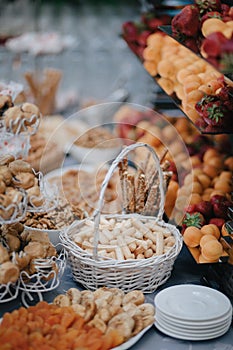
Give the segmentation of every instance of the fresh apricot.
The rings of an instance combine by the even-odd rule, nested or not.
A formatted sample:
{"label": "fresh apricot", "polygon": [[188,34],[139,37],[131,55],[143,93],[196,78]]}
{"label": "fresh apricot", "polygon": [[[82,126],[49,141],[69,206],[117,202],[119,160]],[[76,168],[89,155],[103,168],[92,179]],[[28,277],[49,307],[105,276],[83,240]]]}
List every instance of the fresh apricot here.
{"label": "fresh apricot", "polygon": [[183,239],[186,245],[190,247],[195,247],[199,246],[200,242],[201,239],[203,235],[200,229],[194,226],[190,226],[186,228],[183,235]]}
{"label": "fresh apricot", "polygon": [[215,157],[208,159],[206,162],[207,164],[212,165],[216,168],[221,169],[223,168],[223,159],[220,157]]}
{"label": "fresh apricot", "polygon": [[192,193],[196,193],[201,194],[203,193],[203,188],[200,182],[198,181],[194,181],[192,187]]}
{"label": "fresh apricot", "polygon": [[232,188],[231,184],[229,182],[222,179],[219,179],[214,185],[214,189],[217,190],[219,190],[225,193],[227,193],[231,192]]}
{"label": "fresh apricot", "polygon": [[228,167],[228,169],[232,171],[233,173],[233,156],[228,157],[224,162],[224,165]]}
{"label": "fresh apricot", "polygon": [[218,225],[212,224],[209,224],[202,226],[201,229],[202,234],[207,235],[214,235],[218,240],[220,236],[220,231],[218,227],[216,226]]}
{"label": "fresh apricot", "polygon": [[223,248],[220,242],[216,240],[210,240],[204,244],[201,250],[201,253],[205,260],[212,261],[218,260],[223,253]]}
{"label": "fresh apricot", "polygon": [[204,189],[208,188],[211,182],[211,181],[210,177],[207,174],[201,173],[197,175],[198,180],[201,184]]}
{"label": "fresh apricot", "polygon": [[200,244],[199,244],[201,248],[202,248],[205,243],[211,240],[215,240],[217,239],[214,235],[208,234],[206,234],[202,236],[200,242]]}
{"label": "fresh apricot", "polygon": [[195,156],[190,157],[191,163],[193,167],[199,166],[201,164],[201,160],[200,159],[197,155],[193,155]]}
{"label": "fresh apricot", "polygon": [[232,180],[233,176],[232,172],[228,171],[222,171],[219,176],[220,179],[229,180],[229,181]]}
{"label": "fresh apricot", "polygon": [[218,151],[217,150],[213,148],[208,148],[210,149],[207,149],[203,156],[203,161],[204,163],[208,161],[209,160],[214,157],[218,157],[219,155]]}
{"label": "fresh apricot", "polygon": [[211,178],[213,179],[214,177],[218,176],[219,172],[219,169],[218,169],[212,165],[206,164],[204,164],[203,167],[203,172]]}
{"label": "fresh apricot", "polygon": [[189,196],[190,204],[195,204],[199,203],[202,199],[201,195],[197,193],[192,193],[190,197]]}
{"label": "fresh apricot", "polygon": [[194,168],[193,170],[193,174],[197,176],[197,179],[199,175],[203,174],[203,172],[201,168]]}

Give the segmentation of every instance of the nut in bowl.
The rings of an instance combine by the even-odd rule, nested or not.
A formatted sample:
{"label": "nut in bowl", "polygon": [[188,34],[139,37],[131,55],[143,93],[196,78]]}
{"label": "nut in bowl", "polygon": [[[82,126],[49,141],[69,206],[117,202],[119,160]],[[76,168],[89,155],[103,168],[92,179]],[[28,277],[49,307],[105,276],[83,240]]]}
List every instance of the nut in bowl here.
{"label": "nut in bowl", "polygon": [[121,149],[122,145],[121,141],[115,134],[105,127],[95,127],[88,130],[77,139],[71,147],[70,152],[75,159],[81,163],[97,164],[105,162],[111,160],[116,157],[119,153]]}
{"label": "nut in bowl", "polygon": [[59,252],[61,249],[61,247],[59,235],[62,230],[68,227],[76,220],[82,219],[86,216],[80,209],[71,207],[69,203],[64,200],[60,200],[57,207],[52,210],[48,212],[28,212],[23,220],[25,226],[25,230],[31,232],[43,232],[47,233],[50,241],[56,248]]}

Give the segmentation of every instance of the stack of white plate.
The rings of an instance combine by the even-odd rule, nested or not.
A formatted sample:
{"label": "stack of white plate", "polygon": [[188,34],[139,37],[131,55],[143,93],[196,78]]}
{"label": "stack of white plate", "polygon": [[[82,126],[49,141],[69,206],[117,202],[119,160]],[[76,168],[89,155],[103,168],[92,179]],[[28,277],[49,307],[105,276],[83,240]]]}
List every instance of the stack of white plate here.
{"label": "stack of white plate", "polygon": [[156,311],[155,320],[155,327],[165,334],[179,339],[190,340],[197,340],[199,341],[219,337],[227,332],[232,322],[232,306],[230,300],[222,293],[216,290],[202,286],[188,284],[184,284],[166,288],[156,295],[154,300]]}

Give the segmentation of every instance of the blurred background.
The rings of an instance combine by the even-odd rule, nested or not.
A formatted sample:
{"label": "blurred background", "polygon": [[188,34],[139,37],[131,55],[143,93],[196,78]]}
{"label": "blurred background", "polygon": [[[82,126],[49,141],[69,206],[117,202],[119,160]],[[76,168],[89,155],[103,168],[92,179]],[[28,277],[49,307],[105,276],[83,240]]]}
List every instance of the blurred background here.
{"label": "blurred background", "polygon": [[[137,20],[141,12],[150,7],[151,3],[144,1],[131,0],[105,1],[92,0],[72,1],[47,1],[37,0],[33,1],[25,0],[6,1],[0,0],[0,80],[7,83],[11,80],[26,85],[25,75],[29,72],[36,72],[39,80],[44,69],[51,68],[58,69],[61,73],[61,78],[56,95],[57,112],[64,111],[70,113],[67,107],[78,104],[87,105],[97,100],[104,100],[116,90],[123,87],[128,96],[128,101],[151,107],[157,90],[153,80],[144,69],[138,59],[134,56],[121,36],[122,23],[129,20]],[[31,32],[42,33],[55,33],[60,39],[65,38],[71,41],[67,47],[59,52],[53,53],[46,52],[46,46],[50,45],[49,40],[45,39],[44,52],[34,53],[25,50],[22,44],[9,48],[7,44],[9,38],[15,38],[22,34]],[[37,39],[33,39],[32,46],[36,43]]]}

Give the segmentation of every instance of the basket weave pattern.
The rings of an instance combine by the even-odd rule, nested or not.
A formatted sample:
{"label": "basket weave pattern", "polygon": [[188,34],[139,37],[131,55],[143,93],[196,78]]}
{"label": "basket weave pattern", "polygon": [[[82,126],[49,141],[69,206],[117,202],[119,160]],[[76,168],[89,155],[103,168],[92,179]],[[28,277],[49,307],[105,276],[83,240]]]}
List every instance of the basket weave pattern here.
{"label": "basket weave pattern", "polygon": [[[60,234],[61,241],[68,254],[68,260],[71,266],[74,279],[88,289],[93,290],[103,286],[120,288],[126,292],[137,289],[149,294],[154,291],[170,277],[174,263],[182,247],[182,238],[180,233],[175,226],[165,223],[162,219],[164,204],[164,193],[162,179],[162,171],[161,171],[158,158],[149,145],[140,143],[131,145],[125,148],[114,161],[111,166],[102,185],[98,208],[94,215],[93,219],[95,226],[94,234],[93,253],[92,255],[78,246],[72,239],[73,235],[78,232],[85,223],[86,219],[74,222],[71,226]],[[161,200],[159,213],[157,218],[135,214],[120,214],[103,216],[108,219],[113,218],[119,221],[133,217],[139,218],[142,221],[152,220],[158,225],[172,233],[175,238],[175,244],[166,253],[148,258],[142,259],[115,260],[98,255],[99,231],[99,226],[104,194],[108,182],[113,172],[122,158],[128,153],[139,147],[147,147],[156,161],[160,177],[160,186]]]}

